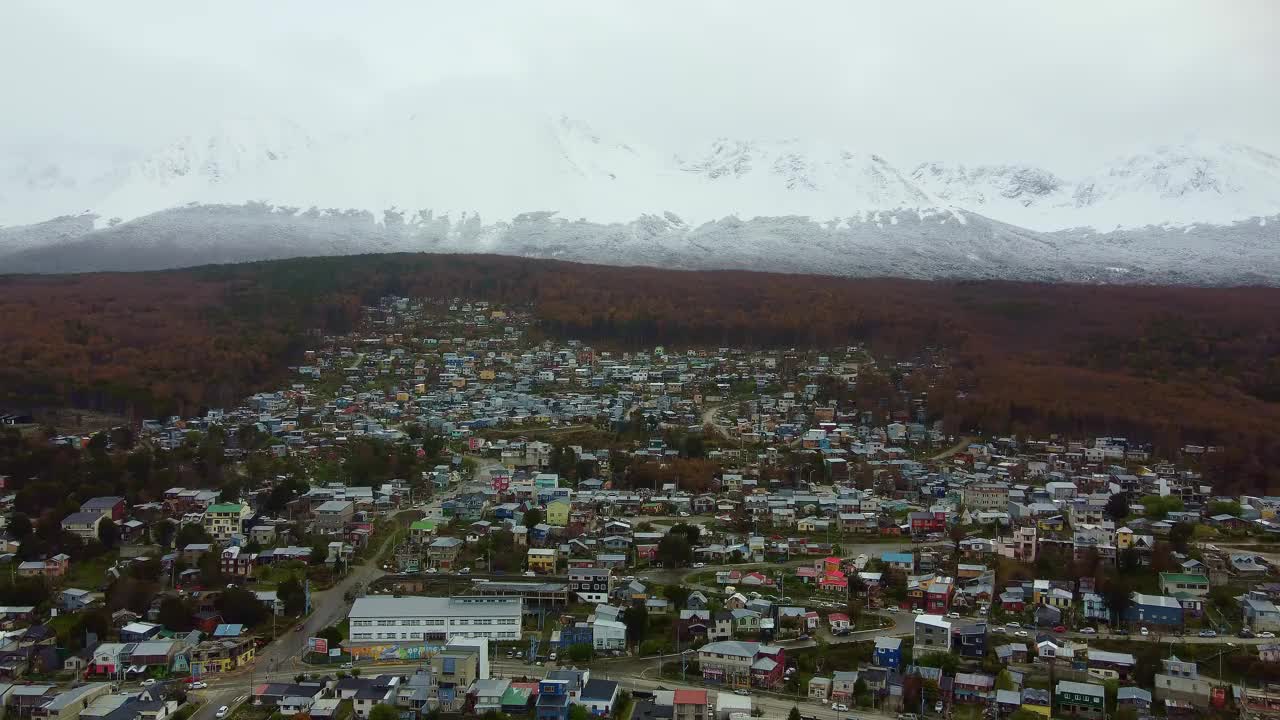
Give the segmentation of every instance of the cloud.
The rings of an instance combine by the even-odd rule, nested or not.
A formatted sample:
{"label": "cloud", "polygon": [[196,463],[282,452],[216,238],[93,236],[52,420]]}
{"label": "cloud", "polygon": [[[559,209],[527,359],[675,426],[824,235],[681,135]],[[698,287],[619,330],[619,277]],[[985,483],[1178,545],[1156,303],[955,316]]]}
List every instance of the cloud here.
{"label": "cloud", "polygon": [[920,3],[646,2],[226,2],[203,4],[34,0],[0,6],[0,55],[7,112],[0,114],[0,137],[10,144],[146,144],[222,115],[284,115],[318,126],[393,108],[406,96],[449,102],[450,88],[477,78],[498,79],[554,112],[565,112],[631,139],[677,147],[719,136],[815,136],[907,162],[940,157],[969,161],[1026,159],[1058,166],[1193,132],[1280,149],[1280,58],[1266,32],[1280,22],[1280,5],[1264,0],[1216,2],[924,2]]}

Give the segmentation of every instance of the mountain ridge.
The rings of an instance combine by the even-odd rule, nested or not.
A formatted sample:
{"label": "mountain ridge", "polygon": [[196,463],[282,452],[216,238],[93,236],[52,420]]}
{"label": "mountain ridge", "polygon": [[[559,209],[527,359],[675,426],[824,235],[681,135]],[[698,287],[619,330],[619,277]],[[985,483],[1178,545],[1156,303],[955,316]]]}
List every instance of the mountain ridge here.
{"label": "mountain ridge", "polygon": [[0,178],[0,219],[65,207],[63,213],[0,229],[0,272],[73,272],[110,269],[152,269],[302,256],[396,251],[483,252],[620,264],[701,268],[776,269],[855,276],[1039,278],[1048,281],[1238,283],[1240,278],[1280,284],[1280,157],[1237,143],[1192,142],[1154,147],[1074,179],[1034,165],[922,163],[906,171],[882,156],[812,139],[754,140],[719,138],[698,151],[677,155],[610,139],[574,118],[522,111],[502,114],[500,103],[482,114],[453,108],[436,113],[399,113],[357,131],[324,136],[285,120],[259,123],[241,118],[119,163],[95,157],[81,167],[25,161]]}

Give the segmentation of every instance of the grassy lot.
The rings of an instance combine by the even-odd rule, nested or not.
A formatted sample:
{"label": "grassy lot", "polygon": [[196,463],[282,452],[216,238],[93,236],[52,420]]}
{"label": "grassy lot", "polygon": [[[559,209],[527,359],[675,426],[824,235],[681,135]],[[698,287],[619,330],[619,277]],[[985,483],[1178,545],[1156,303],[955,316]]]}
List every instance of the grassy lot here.
{"label": "grassy lot", "polygon": [[106,583],[106,571],[116,562],[118,555],[114,552],[110,552],[91,559],[71,563],[68,571],[63,580],[67,587],[72,587],[90,590],[102,590]]}

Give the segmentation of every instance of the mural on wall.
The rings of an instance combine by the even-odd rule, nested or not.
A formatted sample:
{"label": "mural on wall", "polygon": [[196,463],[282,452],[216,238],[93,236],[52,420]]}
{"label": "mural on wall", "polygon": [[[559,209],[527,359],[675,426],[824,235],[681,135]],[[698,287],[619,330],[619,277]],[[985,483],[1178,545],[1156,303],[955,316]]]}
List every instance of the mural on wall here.
{"label": "mural on wall", "polygon": [[443,650],[443,645],[420,645],[412,646],[390,645],[373,645],[347,648],[351,655],[356,658],[368,658],[381,661],[391,661],[400,660],[415,661],[427,659]]}

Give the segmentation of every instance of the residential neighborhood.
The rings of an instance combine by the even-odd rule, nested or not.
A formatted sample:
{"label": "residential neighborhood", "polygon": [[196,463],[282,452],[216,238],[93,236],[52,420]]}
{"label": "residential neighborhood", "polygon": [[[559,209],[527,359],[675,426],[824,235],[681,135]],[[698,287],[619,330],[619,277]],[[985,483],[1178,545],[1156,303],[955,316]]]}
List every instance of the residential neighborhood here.
{"label": "residential neighborhood", "polygon": [[[931,405],[931,370],[948,360],[936,349],[888,362],[859,345],[813,352],[721,348],[614,350],[544,339],[530,310],[476,300],[388,297],[365,309],[365,321],[347,335],[318,335],[280,389],[256,393],[237,406],[142,421],[83,435],[48,433],[15,439],[0,480],[9,579],[0,592],[0,705],[21,715],[161,720],[204,697],[203,712],[260,720],[275,712],[341,720],[391,705],[403,717],[496,712],[551,720],[572,715],[695,718],[789,711],[959,717],[1026,711],[1047,717],[1146,717],[1236,711],[1249,717],[1280,716],[1269,682],[1280,682],[1279,497],[1218,494],[1200,468],[1224,447],[1187,446],[1177,457],[1155,457],[1150,447],[1111,436],[958,435]],[[70,498],[41,495],[51,477],[16,448],[75,456],[84,481]]]}

